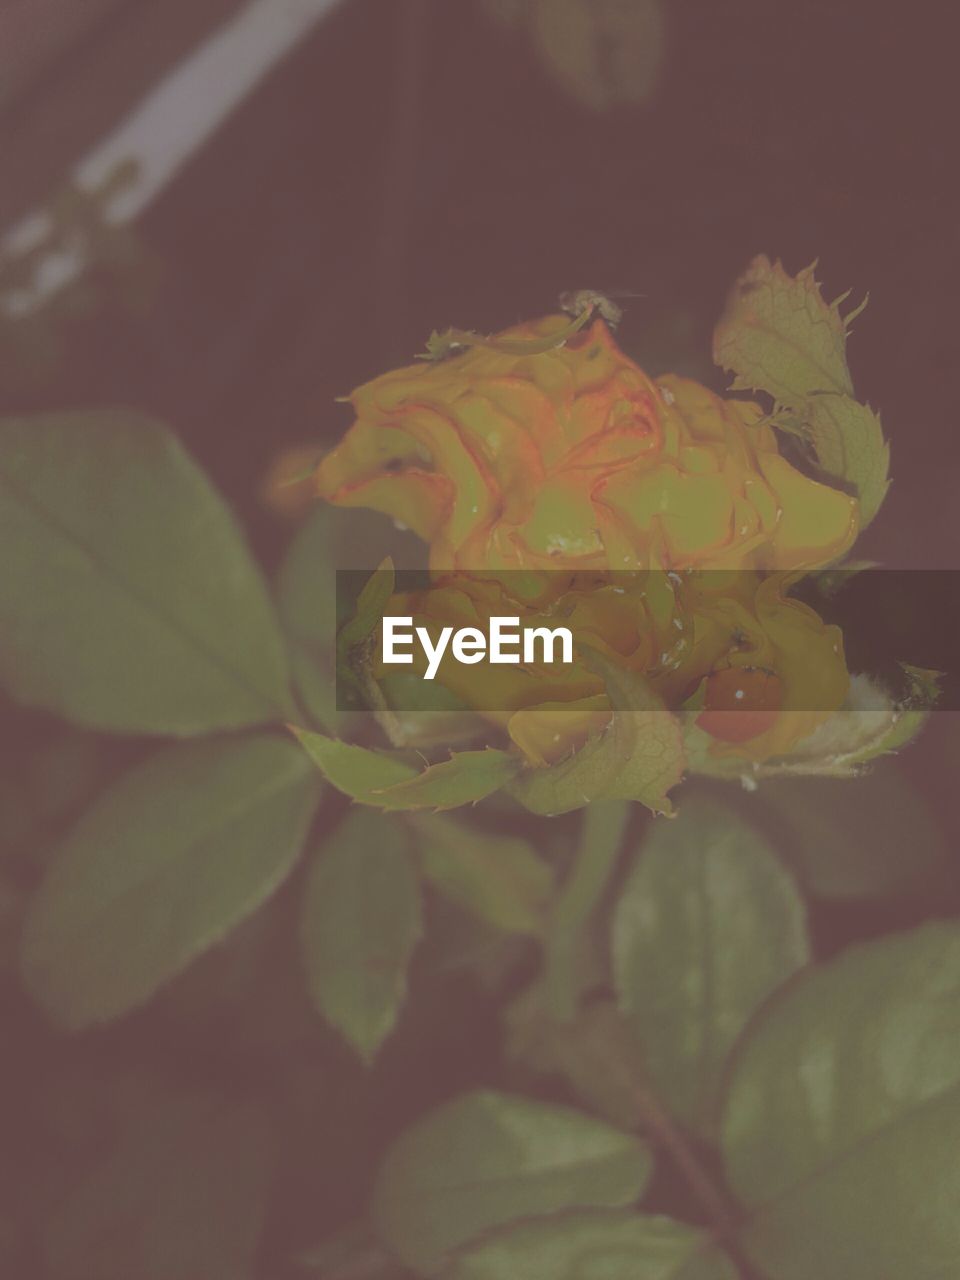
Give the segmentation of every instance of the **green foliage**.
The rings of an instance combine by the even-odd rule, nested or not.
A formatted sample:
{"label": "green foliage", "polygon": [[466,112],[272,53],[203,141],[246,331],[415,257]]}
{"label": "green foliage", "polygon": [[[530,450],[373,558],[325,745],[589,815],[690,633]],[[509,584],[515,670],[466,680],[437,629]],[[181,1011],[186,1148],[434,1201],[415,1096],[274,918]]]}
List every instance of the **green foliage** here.
{"label": "green foliage", "polygon": [[451,1252],[508,1223],[578,1208],[620,1208],[639,1198],[652,1167],[645,1146],[636,1139],[574,1111],[504,1094],[485,1092],[462,1096],[428,1114],[403,1134],[388,1153],[378,1175],[373,1202],[374,1221],[381,1236],[402,1261],[418,1273],[432,1275],[441,1268]]}
{"label": "green foliage", "polygon": [[139,414],[100,412],[0,421],[0,631],[0,679],[18,701],[50,710],[83,725],[114,731],[190,735],[276,720],[291,713],[284,646],[272,604],[236,524],[220,498],[169,432]]}
{"label": "green foliage", "polygon": [[[81,1031],[141,1011],[106,1034],[55,1038],[31,1013],[5,1046],[13,1083],[0,1103],[0,1271],[25,1276],[39,1259],[46,1280],[240,1280],[311,1269],[335,1280],[417,1274],[448,1280],[716,1280],[939,1280],[960,1275],[960,925],[939,924],[854,947],[818,966],[807,933],[830,937],[831,917],[853,902],[872,931],[907,894],[912,912],[955,889],[950,847],[923,794],[885,761],[862,779],[864,765],[913,738],[937,699],[934,673],[904,668],[905,693],[855,678],[848,705],[783,759],[752,764],[707,752],[707,735],[663,708],[642,679],[589,652],[614,709],[608,727],[563,761],[535,770],[513,748],[481,747],[491,727],[438,688],[424,688],[424,710],[392,711],[389,678],[372,695],[366,661],[373,628],[394,585],[390,560],[367,583],[337,641],[333,567],[345,542],[369,564],[369,541],[344,536],[340,516],[317,510],[297,534],[276,578],[276,609],[229,513],[168,431],[137,415],[108,413],[0,422],[0,678],[14,700],[84,726],[81,730],[24,711],[23,755],[0,780],[0,997],[18,978],[59,1031]],[[844,350],[851,317],[824,303],[810,268],[794,279],[758,258],[735,290],[717,333],[717,356],[742,387],[771,395],[773,425],[798,437],[823,472],[858,492],[866,523],[886,490],[888,454],[876,416],[855,400]],[[660,26],[655,5],[513,2],[558,75],[596,107],[648,92]],[[289,1186],[307,1187],[308,1230],[321,1237],[346,1203],[359,1220],[332,1237],[288,1248],[284,1216]],[[86,730],[211,737],[164,747],[123,773],[117,764],[142,749]],[[110,1059],[143,1047],[159,1080],[129,1094]],[[375,714],[339,716],[333,691],[337,658]],[[64,1059],[49,1081],[29,1081],[32,1038]],[[671,799],[684,771],[744,781],[751,795],[695,779]],[[356,1054],[327,1053],[336,1032]],[[309,841],[304,875],[291,875]]]}
{"label": "green foliage", "polygon": [[723,1150],[730,1186],[752,1213],[743,1240],[760,1268],[776,1280],[874,1280],[882,1274],[932,1280],[955,1275],[960,1249],[960,1218],[955,1211],[960,1189],[960,1020],[960,928],[952,923],[935,925],[852,948],[832,963],[811,971],[787,988],[755,1026],[739,1052],[728,1091],[723,1120]]}
{"label": "green foliage", "polygon": [[331,508],[318,504],[292,541],[279,570],[276,586],[277,606],[288,640],[291,674],[298,693],[306,709],[319,727],[329,732],[335,732],[338,724],[335,681],[335,616],[330,604],[335,598],[335,574],[332,559],[335,517]]}
{"label": "green foliage", "polygon": [[546,1002],[542,986],[534,983],[505,1011],[505,1052],[508,1059],[544,1076],[560,1076],[586,1108],[624,1129],[637,1129],[643,1122],[637,1085],[642,1069],[642,1054],[628,1025],[611,1000],[595,1000],[578,1008],[573,1018],[566,1015],[558,1020]]}
{"label": "green foliage", "polygon": [[477,918],[504,932],[540,936],[554,887],[553,871],[526,839],[504,835],[489,835],[453,821],[433,816],[418,816],[414,821],[417,855],[422,874],[437,890]]}
{"label": "green foliage", "polygon": [[502,788],[521,769],[517,757],[502,751],[489,749],[451,754],[449,760],[419,770],[403,756],[372,750],[302,729],[294,729],[295,734],[316,766],[333,786],[362,803],[388,810],[448,809],[474,803]]}
{"label": "green foliage", "polygon": [[545,950],[543,983],[545,1000],[556,1022],[571,1021],[575,1016],[590,973],[590,928],[592,917],[617,862],[630,812],[627,804],[620,801],[599,801],[585,809],[579,844],[570,873],[557,899],[550,923]]}
{"label": "green foliage", "polygon": [[815,263],[791,278],[780,264],[760,255],[753,260],[733,288],[714,335],[715,362],[734,373],[733,389],[765,391],[782,405],[801,405],[808,396],[824,393],[853,396],[853,385],[845,355],[848,326],[836,303],[824,304],[814,273]]}
{"label": "green foliage", "polygon": [[825,394],[810,397],[805,404],[802,430],[820,467],[828,474],[850,482],[860,501],[862,527],[866,527],[876,515],[885,497],[889,484],[890,448],[885,441],[879,415],[851,397]]}
{"label": "green foliage", "polygon": [[333,835],[316,850],[301,902],[300,935],[311,995],[320,1013],[338,1029],[366,1062],[370,1062],[395,1025],[407,993],[407,968],[422,931],[420,892],[411,859],[407,831],[374,811],[360,809],[350,814]]}
{"label": "green foliage", "polygon": [[269,1120],[256,1108],[217,1095],[187,1094],[148,1100],[151,1104],[133,1115],[111,1150],[61,1203],[46,1229],[42,1246],[53,1280],[199,1280],[246,1280],[253,1277],[275,1150],[275,1139]]}
{"label": "green foliage", "polygon": [[646,101],[655,90],[664,52],[664,19],[660,0],[527,0],[484,0],[484,5],[496,19],[509,23],[521,22],[528,29],[538,55],[559,84],[584,105],[597,111]]}
{"label": "green foliage", "polygon": [[477,1247],[464,1253],[444,1275],[443,1280],[737,1280],[731,1264],[713,1249],[706,1235],[667,1218],[614,1210],[609,1212],[571,1213],[553,1221],[525,1223],[499,1233]]}
{"label": "green foliage", "polygon": [[373,642],[373,634],[383,615],[386,606],[395,589],[395,572],[392,559],[386,558],[363,585],[357,597],[353,615],[344,621],[337,635],[337,669],[342,679],[355,685],[362,695],[371,684],[366,669],[368,652]]}
{"label": "green foliage", "polygon": [[825,303],[814,275],[815,263],[791,278],[780,265],[761,255],[753,260],[732,291],[714,334],[714,359],[721,367],[734,373],[733,389],[762,391],[772,397],[779,411],[773,423],[799,436],[811,449],[818,465],[830,476],[850,484],[859,497],[861,527],[867,526],[876,514],[888,489],[889,452],[878,417],[866,406],[856,401],[846,358],[846,343],[851,323],[865,303],[844,317],[839,309],[847,294],[830,304]]}
{"label": "green foliage", "polygon": [[708,1137],[713,1133],[720,1080],[731,1048],[750,1017],[766,998],[810,958],[804,907],[796,886],[765,841],[724,805],[691,799],[673,822],[657,824],[650,832],[617,902],[612,925],[613,967],[620,1008],[642,1045],[648,1074],[659,1095],[685,1124]]}
{"label": "green foliage", "polygon": [[162,985],[262,904],[289,872],[299,855],[317,799],[317,784],[308,762],[296,745],[269,735],[168,747],[123,777],[90,808],[56,853],[47,876],[31,903],[22,938],[22,973],[28,989],[58,1024],[71,1030],[114,1018],[143,1003]]}
{"label": "green foliage", "polygon": [[430,766],[415,777],[392,785],[378,793],[379,802],[390,808],[422,808],[449,809],[476,802],[499,790],[519,772],[520,762],[515,754],[489,748],[483,750],[455,753],[447,761]]}
{"label": "green foliage", "polygon": [[369,749],[302,729],[293,729],[294,735],[304,748],[309,758],[330,784],[355,800],[386,809],[390,804],[380,798],[389,787],[418,777],[418,769],[399,756]]}

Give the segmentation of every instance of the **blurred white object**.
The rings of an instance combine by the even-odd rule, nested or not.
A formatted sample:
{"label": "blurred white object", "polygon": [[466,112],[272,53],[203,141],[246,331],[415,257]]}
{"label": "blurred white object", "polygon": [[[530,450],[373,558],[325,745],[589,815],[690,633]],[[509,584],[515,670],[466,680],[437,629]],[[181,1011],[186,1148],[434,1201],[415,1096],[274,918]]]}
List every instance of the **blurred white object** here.
{"label": "blurred white object", "polygon": [[[69,180],[81,194],[105,193],[98,206],[104,224],[119,226],[134,220],[251,92],[340,0],[251,0],[233,18],[177,65],[103,141],[76,165]],[[72,244],[47,210],[36,210],[0,237],[0,256],[18,260],[49,243],[49,252],[39,254],[30,284],[0,294],[0,309],[11,317],[29,315],[82,273],[87,263],[86,238],[79,227]],[[120,183],[110,183],[128,165],[131,176]]]}

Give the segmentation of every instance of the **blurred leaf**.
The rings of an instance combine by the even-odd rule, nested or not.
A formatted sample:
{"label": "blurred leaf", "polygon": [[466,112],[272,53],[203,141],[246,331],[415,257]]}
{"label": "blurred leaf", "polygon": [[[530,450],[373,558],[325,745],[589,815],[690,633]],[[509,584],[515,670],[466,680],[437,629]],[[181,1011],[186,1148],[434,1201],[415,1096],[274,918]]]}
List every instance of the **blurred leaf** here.
{"label": "blurred leaf", "polygon": [[92,793],[102,776],[104,739],[95,734],[63,725],[27,760],[25,781],[44,820],[54,821],[74,810]]}
{"label": "blurred leaf", "polygon": [[714,361],[723,368],[734,373],[733,389],[763,391],[791,413],[774,417],[774,423],[797,433],[812,449],[819,466],[830,475],[851,484],[860,499],[860,527],[865,527],[878,511],[888,486],[889,452],[879,420],[867,406],[857,403],[846,359],[846,345],[850,322],[862,307],[844,317],[839,309],[847,294],[829,305],[824,301],[811,264],[793,278],[764,255],[757,256],[735,284],[714,334]]}
{"label": "blurred leaf", "polygon": [[584,104],[599,111],[623,104],[643,103],[654,92],[664,53],[664,20],[659,0],[528,0],[528,14],[536,46],[547,67],[563,87]]}
{"label": "blurred leaf", "polygon": [[531,811],[550,816],[579,808],[597,799],[637,800],[656,812],[669,813],[673,807],[666,793],[682,778],[684,763],[683,737],[679,720],[659,704],[642,678],[605,660],[598,652],[583,653],[584,660],[603,677],[613,710],[609,725],[566,760],[545,768],[527,769],[511,787],[512,794]]}
{"label": "blurred leaf", "polygon": [[936,924],[857,947],[794,981],[753,1025],[739,1051],[728,1090],[723,1123],[723,1146],[729,1186],[752,1213],[743,1237],[745,1246],[770,1280],[876,1280],[881,1276],[939,1280],[956,1275],[960,1250],[960,1016],[960,925]]}
{"label": "blurred leaf", "polygon": [[137,414],[103,411],[0,421],[0,627],[5,635],[0,655],[0,677],[17,699],[92,727],[119,732],[150,732],[186,735],[274,720],[291,713],[284,648],[268,593],[230,512],[173,436],[151,420]]}
{"label": "blurred leaf", "polygon": [[376,793],[374,802],[393,809],[401,808],[418,809],[422,808],[449,809],[476,802],[505,786],[517,773],[521,766],[518,755],[488,748],[451,754],[450,760],[430,766],[416,777],[394,784]]}
{"label": "blurred leaf", "polygon": [[297,859],[318,797],[315,778],[302,752],[284,739],[265,736],[169,747],[129,773],[97,800],[63,843],[28,911],[20,957],[26,986],[56,1022],[71,1030],[114,1018],[143,1003],[164,983],[251,913],[276,889]]}
{"label": "blurred leaf", "polygon": [[375,812],[361,809],[348,814],[338,829],[317,850],[303,893],[300,924],[301,945],[313,1000],[321,1014],[343,1035],[368,1064],[394,1027],[407,993],[407,966],[422,933],[419,885],[410,858],[408,833],[403,827]]}
{"label": "blurred leaf", "polygon": [[930,891],[943,884],[948,862],[945,840],[924,797],[899,772],[892,761],[880,761],[872,772],[852,783],[845,779],[775,779],[763,783],[756,798],[761,811],[768,811],[781,828],[782,839],[778,846],[808,891],[826,899],[893,897],[912,891]]}
{"label": "blurred leaf", "polygon": [[289,639],[291,669],[295,684],[308,712],[322,728],[335,732],[338,723],[335,682],[336,592],[332,545],[334,529],[333,508],[319,504],[310,514],[291,543],[278,573],[276,590],[280,616]]}
{"label": "blurred leaf", "polygon": [[378,683],[390,712],[393,729],[400,743],[411,746],[459,745],[477,739],[488,727],[480,716],[471,710],[446,686],[425,680],[413,673],[395,672],[381,678]]}
{"label": "blurred leaf", "polygon": [[296,640],[291,640],[289,658],[291,674],[297,692],[305,710],[313,723],[332,733],[339,731],[341,721],[337,705],[335,676],[332,668],[326,668],[317,654]]}
{"label": "blurred leaf", "polygon": [[762,1002],[809,958],[804,906],[794,883],[761,836],[723,805],[690,798],[673,821],[652,826],[616,905],[612,929],[613,966],[619,1005],[643,1046],[647,1074],[660,1096],[686,1125],[707,1137],[712,1136],[721,1077],[729,1053],[739,1033]]}
{"label": "blurred leaf", "polygon": [[373,1203],[374,1222],[382,1238],[409,1268],[430,1275],[442,1266],[448,1254],[494,1228],[526,1218],[579,1208],[624,1207],[639,1198],[649,1178],[651,1163],[646,1147],[638,1140],[574,1111],[506,1094],[482,1092],[460,1096],[426,1115],[405,1132],[388,1152],[377,1177]]}
{"label": "blurred leaf", "polygon": [[536,982],[508,1006],[504,1017],[505,1035],[504,1051],[507,1058],[540,1074],[563,1077],[586,1106],[620,1128],[639,1129],[642,1119],[637,1083],[642,1064],[637,1042],[613,1003],[606,1000],[595,1001],[582,1007],[572,1021],[558,1022],[549,1011],[542,985]]}
{"label": "blurred leaf", "polygon": [[333,655],[336,625],[336,590],[334,556],[335,510],[325,504],[317,504],[291,541],[277,575],[276,594],[281,619],[290,634],[310,646],[325,652],[328,659]]}
{"label": "blurred leaf", "polygon": [[473,830],[458,822],[432,816],[414,818],[413,826],[417,836],[416,849],[422,873],[440,892],[476,917],[505,932],[541,936],[544,930],[546,909],[552,895],[554,882],[552,869],[525,839],[504,835],[495,835]]}
{"label": "blurred leaf", "polygon": [[309,1272],[317,1271],[324,1280],[404,1280],[404,1274],[395,1261],[373,1237],[368,1222],[351,1223],[317,1246],[298,1255],[295,1264],[298,1270]]}
{"label": "blurred leaf", "polygon": [[250,1106],[215,1097],[189,1095],[173,1100],[161,1100],[137,1116],[112,1153],[77,1186],[47,1225],[43,1248],[51,1280],[204,1280],[252,1280],[273,1157],[273,1136],[266,1118]]}
{"label": "blurred leaf", "polygon": [[484,996],[499,997],[505,985],[530,958],[529,938],[525,935],[505,932],[474,915],[443,895],[438,895],[437,901],[431,904],[429,928],[418,956],[418,971],[422,974],[424,984],[431,984],[435,989],[453,975],[467,975],[470,982]]}
{"label": "blurred leaf", "polygon": [[443,1280],[736,1280],[736,1274],[729,1262],[712,1248],[707,1234],[668,1218],[613,1210],[573,1213],[548,1221],[523,1223],[499,1233],[459,1257],[443,1275]]}
{"label": "blurred leaf", "polygon": [[[5,776],[0,777],[0,864],[7,858],[40,868],[46,865],[58,839],[67,825],[73,821],[101,784],[109,767],[105,754],[105,739],[101,736],[53,721],[51,735],[35,746],[23,744],[17,760],[10,759]],[[18,727],[13,723],[9,727],[12,740],[18,736]]]}

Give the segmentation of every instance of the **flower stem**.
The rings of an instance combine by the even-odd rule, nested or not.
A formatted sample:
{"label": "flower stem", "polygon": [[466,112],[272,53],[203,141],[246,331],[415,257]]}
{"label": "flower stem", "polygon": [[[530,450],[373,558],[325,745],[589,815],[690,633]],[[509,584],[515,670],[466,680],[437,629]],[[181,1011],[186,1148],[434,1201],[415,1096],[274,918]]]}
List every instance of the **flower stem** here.
{"label": "flower stem", "polygon": [[641,1076],[634,1076],[634,1097],[643,1126],[651,1138],[667,1155],[684,1180],[701,1209],[715,1238],[733,1261],[744,1280],[766,1280],[746,1258],[739,1240],[740,1216],[737,1209],[701,1162],[695,1150],[663,1105],[647,1080]]}
{"label": "flower stem", "polygon": [[594,802],[585,808],[579,844],[573,864],[555,904],[545,944],[544,980],[547,1005],[551,1015],[558,1023],[569,1023],[575,1018],[580,1002],[582,981],[580,977],[582,953],[587,925],[603,894],[618,860],[631,807],[626,801]]}

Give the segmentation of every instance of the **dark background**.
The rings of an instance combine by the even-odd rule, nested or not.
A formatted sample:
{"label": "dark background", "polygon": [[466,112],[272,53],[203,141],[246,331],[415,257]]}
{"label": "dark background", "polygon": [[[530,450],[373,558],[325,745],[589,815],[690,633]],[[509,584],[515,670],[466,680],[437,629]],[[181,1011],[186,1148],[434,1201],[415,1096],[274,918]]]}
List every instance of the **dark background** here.
{"label": "dark background", "polygon": [[[267,554],[280,536],[257,512],[256,491],[266,464],[285,443],[337,436],[348,419],[333,397],[421,349],[430,330],[450,324],[488,331],[555,308],[558,292],[573,287],[636,290],[621,331],[624,346],[655,374],[671,367],[721,380],[709,363],[709,335],[728,287],[755,252],[779,256],[792,272],[818,257],[827,296],[872,294],[849,349],[857,391],[880,410],[893,443],[894,488],[862,551],[894,567],[955,567],[960,521],[953,496],[960,446],[955,420],[953,307],[960,288],[954,22],[948,5],[764,0],[675,0],[666,4],[666,50],[657,92],[644,104],[596,112],[578,102],[548,73],[526,33],[498,25],[472,0],[348,0],[256,92],[139,222],[133,279],[108,279],[75,318],[57,321],[60,358],[38,378],[9,375],[0,395],[4,408],[134,405],[166,418],[249,518]],[[26,209],[174,60],[235,7],[223,0],[152,6],[113,0],[103,17],[0,114],[0,145],[6,172],[0,214]]]}

